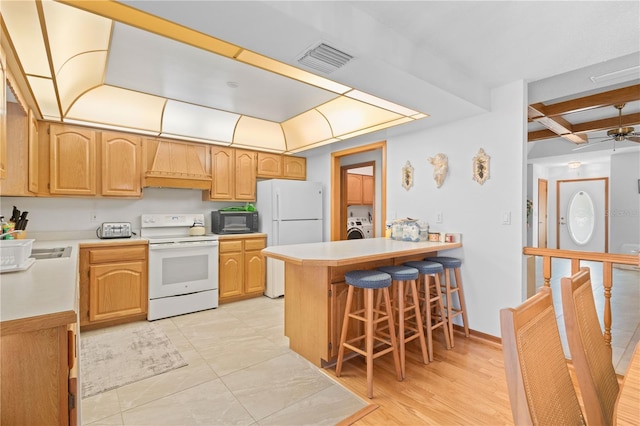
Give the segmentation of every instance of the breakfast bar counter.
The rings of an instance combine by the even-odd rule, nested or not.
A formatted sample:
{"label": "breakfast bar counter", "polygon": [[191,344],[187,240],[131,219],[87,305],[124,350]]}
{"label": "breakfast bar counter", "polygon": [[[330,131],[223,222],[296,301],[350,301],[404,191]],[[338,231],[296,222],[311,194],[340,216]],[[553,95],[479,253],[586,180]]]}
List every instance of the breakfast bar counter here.
{"label": "breakfast bar counter", "polygon": [[[290,348],[317,366],[323,367],[334,363],[338,352],[338,345],[346,300],[348,286],[344,281],[344,272],[356,269],[374,269],[381,266],[398,265],[410,260],[421,260],[428,256],[435,256],[438,252],[461,247],[462,243],[418,242],[400,241],[384,238],[374,238],[292,245],[274,246],[261,250],[264,256],[285,262],[285,335],[289,338]],[[361,296],[358,303],[362,303]]]}

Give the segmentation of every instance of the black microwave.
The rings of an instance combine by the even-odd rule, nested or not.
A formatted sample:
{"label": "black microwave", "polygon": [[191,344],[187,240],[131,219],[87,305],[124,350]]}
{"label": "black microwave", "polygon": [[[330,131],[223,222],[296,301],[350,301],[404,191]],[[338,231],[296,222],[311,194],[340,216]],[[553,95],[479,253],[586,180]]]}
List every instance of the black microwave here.
{"label": "black microwave", "polygon": [[217,234],[232,234],[251,233],[258,232],[258,211],[226,211],[214,210],[212,213],[212,233]]}

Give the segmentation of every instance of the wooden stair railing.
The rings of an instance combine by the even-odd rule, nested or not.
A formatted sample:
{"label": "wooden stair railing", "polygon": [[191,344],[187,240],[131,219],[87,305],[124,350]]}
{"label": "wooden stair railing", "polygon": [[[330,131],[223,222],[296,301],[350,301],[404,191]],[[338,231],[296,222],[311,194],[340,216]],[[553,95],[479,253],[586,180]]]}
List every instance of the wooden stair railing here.
{"label": "wooden stair railing", "polygon": [[609,253],[577,251],[529,247],[523,247],[523,255],[541,256],[543,261],[542,265],[544,281],[544,286],[550,287],[551,272],[551,262],[552,258],[571,259],[571,275],[579,271],[581,260],[600,262],[603,264],[602,272],[603,274],[602,280],[604,289],[604,338],[607,345],[611,350],[611,325],[612,321],[611,308],[611,297],[613,268],[613,264],[619,264],[630,265],[640,267],[640,255],[614,254]]}

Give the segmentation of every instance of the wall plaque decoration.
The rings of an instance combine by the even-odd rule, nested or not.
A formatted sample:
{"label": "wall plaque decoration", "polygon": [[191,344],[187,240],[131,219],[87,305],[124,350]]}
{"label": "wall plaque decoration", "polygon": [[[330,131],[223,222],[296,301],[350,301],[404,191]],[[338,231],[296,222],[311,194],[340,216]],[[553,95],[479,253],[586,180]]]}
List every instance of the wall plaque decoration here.
{"label": "wall plaque decoration", "polygon": [[436,183],[437,188],[441,187],[445,179],[448,172],[448,159],[446,155],[442,153],[438,153],[433,157],[429,157],[427,160],[434,166],[433,177]]}
{"label": "wall plaque decoration", "polygon": [[408,191],[413,185],[413,175],[414,169],[411,165],[409,161],[407,161],[405,165],[402,169],[402,185],[404,189]]}
{"label": "wall plaque decoration", "polygon": [[473,160],[473,179],[481,185],[490,177],[490,156],[487,155],[481,147]]}

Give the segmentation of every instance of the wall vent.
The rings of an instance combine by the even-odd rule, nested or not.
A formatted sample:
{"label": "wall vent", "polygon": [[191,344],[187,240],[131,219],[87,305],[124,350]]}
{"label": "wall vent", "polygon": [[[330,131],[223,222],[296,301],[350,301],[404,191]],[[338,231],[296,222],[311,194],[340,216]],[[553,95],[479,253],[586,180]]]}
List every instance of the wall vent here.
{"label": "wall vent", "polygon": [[320,44],[304,53],[303,56],[298,59],[298,62],[308,67],[328,74],[343,66],[351,60],[353,56],[332,47],[321,42]]}

